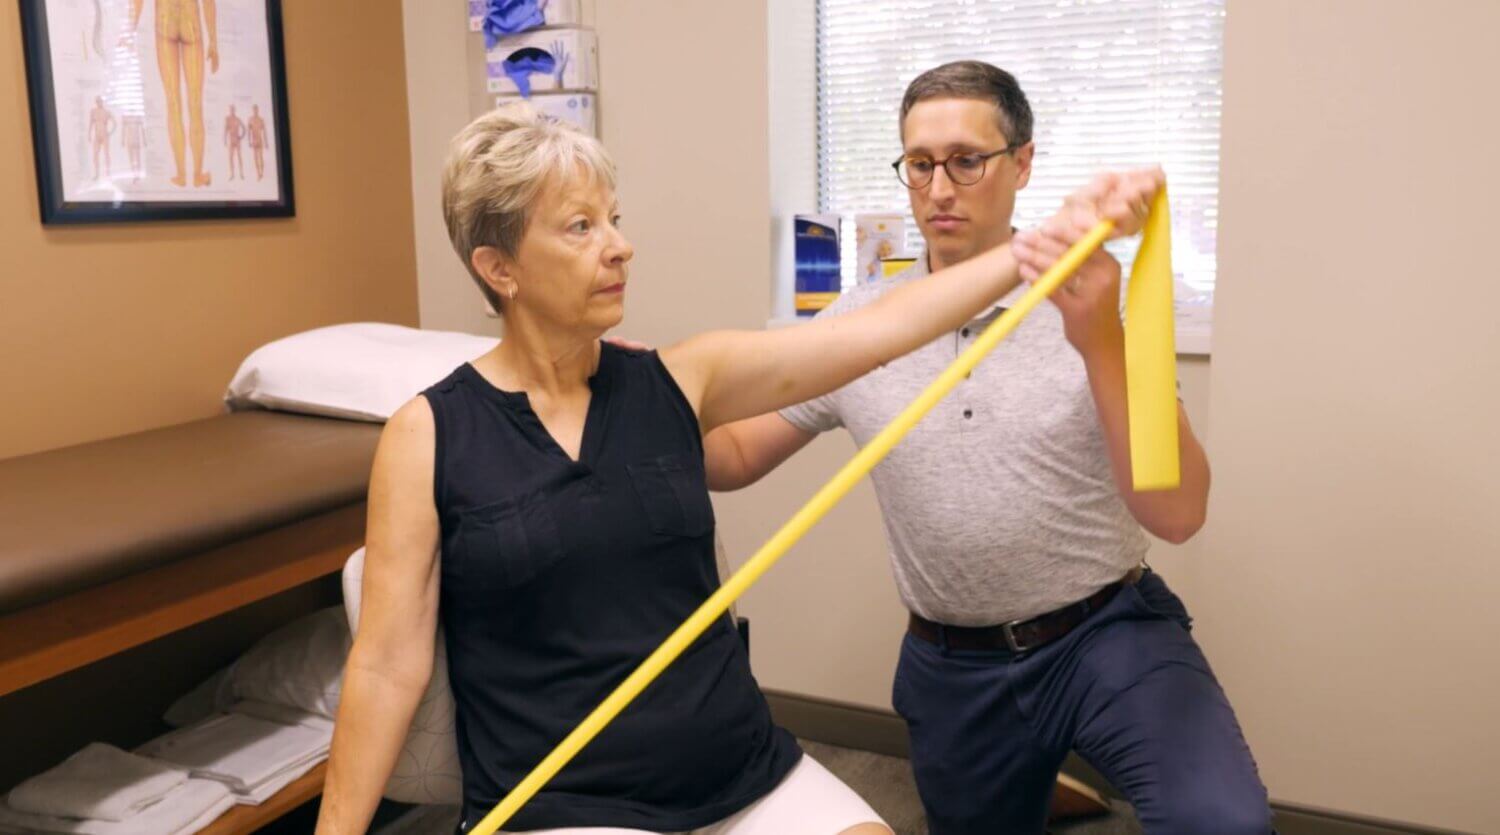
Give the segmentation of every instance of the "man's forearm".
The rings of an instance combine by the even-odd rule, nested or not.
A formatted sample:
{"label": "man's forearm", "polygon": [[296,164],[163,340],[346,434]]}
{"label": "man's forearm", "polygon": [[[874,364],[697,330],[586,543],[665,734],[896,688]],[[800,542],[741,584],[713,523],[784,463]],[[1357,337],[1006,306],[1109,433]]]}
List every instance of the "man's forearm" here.
{"label": "man's forearm", "polygon": [[1105,439],[1116,485],[1132,514],[1146,530],[1167,541],[1181,543],[1194,535],[1204,522],[1209,484],[1209,470],[1206,455],[1179,409],[1179,452],[1182,476],[1180,487],[1172,490],[1138,492],[1134,490],[1130,453],[1127,387],[1123,339],[1119,344],[1095,351],[1085,358],[1091,390]]}

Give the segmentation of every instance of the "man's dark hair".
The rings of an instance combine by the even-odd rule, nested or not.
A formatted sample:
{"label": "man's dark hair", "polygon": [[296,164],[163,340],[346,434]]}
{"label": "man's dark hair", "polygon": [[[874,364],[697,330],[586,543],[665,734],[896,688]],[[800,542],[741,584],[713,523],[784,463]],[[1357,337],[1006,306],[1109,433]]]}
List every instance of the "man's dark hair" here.
{"label": "man's dark hair", "polygon": [[920,101],[947,98],[970,99],[993,102],[999,110],[1000,128],[1010,144],[1021,145],[1032,140],[1033,117],[1029,102],[1014,76],[999,68],[981,61],[966,60],[947,63],[922,73],[909,84],[902,101],[900,115],[903,132],[905,119],[912,107]]}

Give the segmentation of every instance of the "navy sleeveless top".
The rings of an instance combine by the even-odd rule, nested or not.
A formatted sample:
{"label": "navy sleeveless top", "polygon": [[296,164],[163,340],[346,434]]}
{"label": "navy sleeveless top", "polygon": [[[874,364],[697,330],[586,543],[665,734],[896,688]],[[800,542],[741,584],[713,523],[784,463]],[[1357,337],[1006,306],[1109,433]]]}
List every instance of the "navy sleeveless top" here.
{"label": "navy sleeveless top", "polygon": [[[463,781],[465,826],[476,823],[718,587],[713,515],[705,480],[700,427],[692,408],[656,354],[631,352],[604,343],[576,463],[553,440],[523,394],[499,390],[467,363],[424,393],[436,418],[435,499],[441,526],[441,603]],[[746,648],[726,615],[707,631],[505,825],[510,830],[602,825],[663,831],[695,829],[728,817],[772,790],[802,756],[791,734],[775,726],[749,666]]]}

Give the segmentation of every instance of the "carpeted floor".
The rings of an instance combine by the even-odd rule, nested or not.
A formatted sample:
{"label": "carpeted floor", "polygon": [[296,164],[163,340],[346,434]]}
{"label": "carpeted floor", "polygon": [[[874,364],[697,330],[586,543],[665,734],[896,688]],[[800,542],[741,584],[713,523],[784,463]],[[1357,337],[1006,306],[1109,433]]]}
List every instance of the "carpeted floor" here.
{"label": "carpeted floor", "polygon": [[[928,835],[908,760],[813,742],[802,741],[803,749],[862,795],[899,835]],[[425,806],[413,808],[395,820],[373,830],[378,835],[451,835],[458,821],[458,808],[443,806]],[[1117,803],[1114,813],[1109,816],[1053,828],[1055,835],[1138,835],[1141,831],[1127,805]]]}

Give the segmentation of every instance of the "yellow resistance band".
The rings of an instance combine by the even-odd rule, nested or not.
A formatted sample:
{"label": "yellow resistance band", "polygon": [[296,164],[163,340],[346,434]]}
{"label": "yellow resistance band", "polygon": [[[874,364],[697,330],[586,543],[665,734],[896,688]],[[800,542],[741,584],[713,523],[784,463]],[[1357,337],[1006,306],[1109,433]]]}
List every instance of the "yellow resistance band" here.
{"label": "yellow resistance band", "polygon": [[[1113,226],[1106,220],[1095,227],[1039,278],[1030,291],[998,317],[926,390],[861,450],[637,668],[607,698],[470,831],[475,835],[492,835],[506,822],[621,712],[807,532],[892,450],[895,445],[1038,305],[1065,281],[1109,236]],[[1151,348],[1172,350],[1170,295],[1166,309],[1166,339],[1141,340]],[[1132,323],[1163,320],[1134,319],[1129,303],[1137,298],[1139,268],[1132,275],[1132,284],[1127,303],[1127,321]],[[1171,399],[1173,438],[1176,426],[1175,373],[1170,371],[1165,391]],[[1153,220],[1167,215],[1166,202],[1160,195],[1152,207]],[[1166,292],[1170,294],[1170,262],[1166,262]],[[1154,253],[1143,240],[1141,251]],[[1160,286],[1159,273],[1150,279]],[[1157,228],[1148,220],[1148,233]],[[1171,459],[1177,458],[1174,439]],[[1132,433],[1137,427],[1132,413]]]}
{"label": "yellow resistance band", "polygon": [[1173,296],[1173,274],[1171,264],[1170,217],[1165,188],[1160,190],[1153,200],[1126,292],[1125,341],[1129,435],[1133,486],[1136,491],[1169,490],[1180,486],[1180,473]]}

